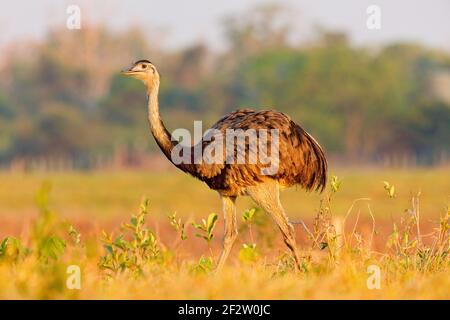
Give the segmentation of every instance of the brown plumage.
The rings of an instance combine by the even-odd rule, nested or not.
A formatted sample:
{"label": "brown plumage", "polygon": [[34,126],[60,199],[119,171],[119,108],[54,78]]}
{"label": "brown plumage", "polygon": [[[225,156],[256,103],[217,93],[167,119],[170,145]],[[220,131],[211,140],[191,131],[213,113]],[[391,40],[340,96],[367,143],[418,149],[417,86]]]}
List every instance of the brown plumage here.
{"label": "brown plumage", "polygon": [[[183,171],[203,181],[212,189],[218,191],[222,199],[225,218],[225,227],[224,248],[217,268],[222,267],[230,251],[237,234],[235,202],[237,196],[248,195],[262,208],[270,214],[278,225],[284,237],[285,242],[293,254],[298,268],[300,262],[300,258],[295,242],[295,234],[292,226],[289,222],[279,200],[279,188],[299,185],[305,189],[321,191],[325,188],[327,176],[327,161],[322,149],[315,139],[283,113],[271,110],[257,111],[246,109],[237,110],[223,117],[211,127],[223,134],[220,138],[204,139],[200,143],[203,151],[214,143],[218,143],[221,137],[224,147],[222,160],[208,163],[198,163],[195,158],[195,146],[184,146],[181,153],[190,152],[191,156],[188,163],[175,163],[172,159],[172,151],[178,146],[178,142],[172,140],[159,115],[158,95],[160,78],[156,68],[147,60],[139,60],[131,67],[122,73],[127,76],[131,76],[144,82],[147,88],[148,100],[148,114],[151,131],[158,145],[169,160]],[[252,153],[260,153],[260,144],[255,148],[251,147],[248,139],[241,149],[236,143],[231,156],[235,161],[230,163],[230,158],[225,158],[226,138],[229,133],[228,129],[248,131],[253,129],[259,139],[265,130],[268,136],[266,149],[271,150],[272,134],[270,130],[277,129],[279,134],[277,170],[271,175],[263,174],[262,170],[270,165],[261,161],[258,157],[256,162],[249,162]],[[238,155],[243,155],[246,161],[242,163],[236,163]]]}
{"label": "brown plumage", "polygon": [[[246,195],[246,188],[263,182],[268,179],[275,179],[282,187],[289,187],[297,184],[308,190],[323,190],[326,184],[327,164],[325,156],[320,146],[309,134],[293,121],[286,114],[272,110],[258,111],[243,109],[232,112],[222,118],[211,127],[219,130],[225,135],[226,129],[243,130],[253,129],[257,132],[261,129],[279,129],[280,134],[279,141],[279,169],[275,175],[267,176],[261,174],[261,170],[264,165],[260,163],[254,164],[236,164],[223,163],[210,165],[206,164],[198,164],[187,170],[190,174],[203,181],[212,189],[219,191],[222,195],[233,196]],[[252,150],[249,146],[248,140],[246,140],[245,149],[245,154],[250,154]],[[202,142],[204,148],[211,141]],[[235,159],[240,151],[235,149]],[[269,144],[271,135],[268,130]]]}

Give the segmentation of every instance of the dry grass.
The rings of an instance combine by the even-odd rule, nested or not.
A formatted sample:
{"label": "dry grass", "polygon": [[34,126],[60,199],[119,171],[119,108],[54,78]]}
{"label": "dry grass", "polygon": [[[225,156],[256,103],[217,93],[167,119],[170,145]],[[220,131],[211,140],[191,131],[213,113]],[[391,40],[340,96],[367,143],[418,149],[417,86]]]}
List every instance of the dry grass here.
{"label": "dry grass", "polygon": [[[339,172],[342,182],[332,180],[327,192],[319,197],[292,190],[285,193],[283,199],[291,218],[295,221],[303,258],[302,272],[293,272],[292,261],[272,223],[262,211],[244,212],[253,205],[247,199],[241,202],[239,210],[247,216],[240,220],[240,236],[228,264],[220,274],[214,274],[213,269],[220,251],[221,218],[203,231],[195,228],[191,222],[199,223],[212,212],[219,212],[219,202],[216,195],[201,184],[179,174],[97,173],[91,175],[74,173],[19,175],[1,174],[0,211],[3,222],[0,229],[0,298],[87,299],[99,298],[198,299],[270,299],[361,298],[365,299],[392,298],[429,298],[450,299],[449,218],[448,204],[450,188],[447,169],[399,171],[364,170]],[[68,265],[78,265],[81,271],[81,290],[71,290],[66,287]],[[380,289],[369,290],[367,283],[372,274],[367,270],[372,264],[380,269]],[[151,201],[136,208],[144,193]],[[41,182],[45,180],[52,180],[53,190]],[[208,242],[208,232],[215,236]],[[174,210],[179,213],[169,219]],[[129,211],[137,211],[131,218]],[[207,239],[194,236],[198,233]],[[390,185],[382,184],[387,179]]]}

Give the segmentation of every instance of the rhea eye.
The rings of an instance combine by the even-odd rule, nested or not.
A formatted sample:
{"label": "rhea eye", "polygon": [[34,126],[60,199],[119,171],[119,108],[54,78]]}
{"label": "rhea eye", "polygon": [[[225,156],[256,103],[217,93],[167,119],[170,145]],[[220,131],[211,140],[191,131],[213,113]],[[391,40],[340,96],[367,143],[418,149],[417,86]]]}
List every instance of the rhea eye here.
{"label": "rhea eye", "polygon": [[144,64],[140,67],[143,69],[146,69],[147,67],[148,66]]}

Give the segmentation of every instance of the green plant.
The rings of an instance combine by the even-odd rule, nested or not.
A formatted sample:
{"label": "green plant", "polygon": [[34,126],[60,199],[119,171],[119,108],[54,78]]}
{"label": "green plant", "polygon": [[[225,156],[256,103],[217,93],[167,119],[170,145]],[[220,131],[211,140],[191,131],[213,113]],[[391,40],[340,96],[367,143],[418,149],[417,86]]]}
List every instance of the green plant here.
{"label": "green plant", "polygon": [[[99,264],[100,268],[111,271],[113,274],[130,270],[133,274],[138,275],[143,274],[144,268],[149,262],[161,262],[162,256],[160,246],[154,234],[149,228],[145,227],[145,219],[148,213],[148,200],[145,198],[140,207],[140,212],[136,215],[132,215],[129,223],[123,224],[121,229],[125,232],[116,237],[103,231],[103,235],[102,240],[106,253],[100,260]],[[128,236],[130,240],[125,239]]]}
{"label": "green plant", "polygon": [[256,248],[256,244],[254,243],[250,244],[246,244],[244,243],[241,248],[239,252],[239,260],[245,263],[252,263],[256,262],[259,255]]}
{"label": "green plant", "polygon": [[64,253],[66,246],[66,242],[62,239],[56,236],[50,236],[43,238],[39,246],[39,258],[43,260],[43,261],[47,261],[50,259],[58,260]]}
{"label": "green plant", "polygon": [[339,180],[337,176],[333,175],[330,182],[331,190],[335,193],[339,190],[341,185],[342,181]]}
{"label": "green plant", "polygon": [[66,227],[64,223],[60,220],[55,212],[50,209],[49,202],[49,198],[52,188],[51,182],[46,181],[41,186],[36,195],[36,204],[39,210],[38,218],[35,220],[32,226],[32,239],[35,245],[37,254],[40,261],[47,263],[52,260],[57,260],[64,254],[66,247],[66,242],[62,236]]}
{"label": "green plant", "polygon": [[192,226],[199,231],[196,235],[196,236],[204,239],[208,244],[209,247],[211,242],[214,236],[213,232],[218,218],[217,214],[213,213],[212,213],[206,218],[208,219],[202,219],[202,223],[200,224],[193,222],[192,221]]}
{"label": "green plant", "polygon": [[207,257],[201,256],[198,262],[196,263],[190,267],[190,271],[194,273],[202,273],[206,274],[212,271],[214,267],[214,262],[212,257]]}
{"label": "green plant", "polygon": [[14,237],[8,236],[1,241],[0,246],[0,260],[7,260],[16,262],[22,259],[31,253],[31,250],[23,246],[20,240]]}
{"label": "green plant", "polygon": [[399,223],[394,223],[393,230],[388,239],[387,246],[390,250],[389,260],[390,265],[404,272],[408,270],[418,270],[421,272],[435,272],[448,266],[448,258],[450,251],[450,212],[448,208],[445,214],[441,215],[438,226],[434,231],[427,235],[433,239],[430,245],[425,245],[422,241],[419,224],[419,199],[420,193],[412,197],[412,208],[406,210]]}
{"label": "green plant", "polygon": [[202,219],[202,224],[198,224],[194,222],[192,222],[192,226],[199,231],[196,234],[197,237],[204,239],[207,243],[207,244],[212,259],[213,255],[211,247],[211,242],[214,236],[213,232],[218,218],[217,214],[213,213],[212,213],[206,218],[208,219]]}
{"label": "green plant", "polygon": [[182,223],[181,218],[177,219],[176,217],[176,213],[172,213],[174,214],[168,216],[169,220],[170,220],[170,224],[175,230],[178,233],[181,240],[186,240],[187,238],[185,231],[185,225],[186,224]]}
{"label": "green plant", "polygon": [[383,181],[384,187],[389,197],[392,198],[396,197],[395,186],[390,184],[389,182],[385,181]]}
{"label": "green plant", "polygon": [[256,208],[252,208],[244,211],[242,217],[243,221],[248,223],[252,223],[256,212]]}
{"label": "green plant", "polygon": [[243,222],[247,226],[251,243],[249,244],[243,244],[239,252],[239,258],[241,262],[248,263],[252,263],[256,261],[258,257],[258,253],[256,248],[256,244],[254,240],[252,227],[254,223],[255,218],[256,208],[252,208],[244,211],[242,217]]}
{"label": "green plant", "polygon": [[330,183],[331,191],[328,191],[325,196],[321,199],[318,211],[314,219],[312,233],[302,221],[302,224],[312,242],[312,250],[316,247],[322,250],[327,250],[330,263],[335,264],[338,251],[340,247],[338,240],[341,235],[338,235],[335,227],[333,223],[332,204],[333,195],[337,193],[341,186],[341,181],[334,174],[331,178]]}

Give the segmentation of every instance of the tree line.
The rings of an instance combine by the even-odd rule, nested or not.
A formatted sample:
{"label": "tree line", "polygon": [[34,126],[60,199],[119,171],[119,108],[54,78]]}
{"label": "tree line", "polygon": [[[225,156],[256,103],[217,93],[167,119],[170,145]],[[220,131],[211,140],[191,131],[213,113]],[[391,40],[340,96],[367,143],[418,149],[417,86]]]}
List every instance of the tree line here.
{"label": "tree line", "polygon": [[318,31],[314,41],[300,44],[288,40],[295,31],[289,24],[275,23],[279,8],[264,8],[248,13],[245,20],[238,17],[226,19],[224,25],[227,49],[216,52],[203,43],[195,43],[188,47],[176,50],[168,50],[157,46],[158,38],[155,34],[151,42],[145,30],[132,28],[119,33],[100,25],[83,26],[82,30],[52,29],[43,41],[18,43],[3,50],[0,66],[3,77],[0,81],[0,162],[5,165],[16,159],[53,158],[72,158],[80,166],[89,166],[93,157],[112,157],[117,150],[125,150],[130,155],[147,154],[157,148],[148,131],[145,104],[145,92],[139,82],[121,78],[119,71],[134,60],[147,57],[158,66],[162,79],[160,99],[161,113],[169,129],[184,127],[191,129],[193,120],[204,120],[204,129],[225,113],[241,107],[260,108],[273,108],[287,113],[320,141],[329,156],[342,161],[379,163],[385,159],[405,157],[421,164],[435,164],[447,159],[450,147],[450,53],[415,43],[394,43],[377,48],[354,46],[344,32]]}

